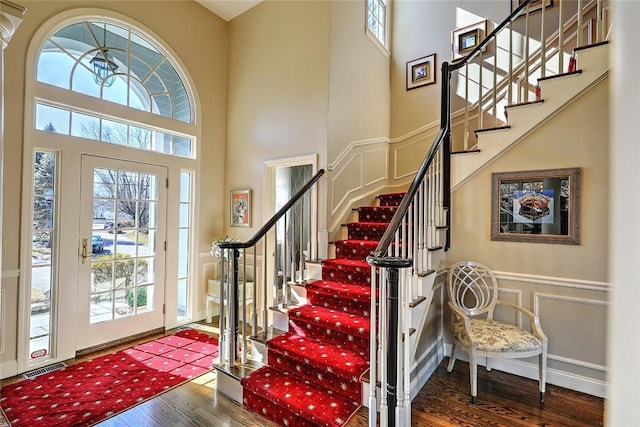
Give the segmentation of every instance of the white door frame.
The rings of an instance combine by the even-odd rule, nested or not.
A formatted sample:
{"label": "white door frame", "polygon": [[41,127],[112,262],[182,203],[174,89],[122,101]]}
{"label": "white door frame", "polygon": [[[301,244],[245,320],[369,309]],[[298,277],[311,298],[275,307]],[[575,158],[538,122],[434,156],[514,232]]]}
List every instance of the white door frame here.
{"label": "white door frame", "polygon": [[[272,217],[275,212],[276,180],[276,168],[310,165],[312,166],[312,176],[316,174],[318,170],[318,157],[315,153],[309,155],[279,159],[265,161],[265,176],[263,192],[266,196],[264,200],[263,213],[263,218],[266,220]],[[318,259],[318,218],[314,215],[311,222],[311,239],[312,237],[310,259]],[[312,212],[317,212],[318,200],[316,186],[311,189],[311,195],[310,199],[312,204],[311,209]]]}
{"label": "white door frame", "polygon": [[[93,233],[93,214],[87,219],[87,211],[93,212],[94,185],[93,176],[95,168],[105,168],[138,172],[151,174],[157,176],[157,214],[155,219],[156,227],[154,274],[154,287],[153,310],[137,316],[125,317],[102,323],[90,324],[90,307],[89,300],[91,276],[91,262],[83,262],[82,253],[78,257],[78,271],[77,286],[78,296],[77,325],[78,329],[76,351],[100,345],[161,327],[165,326],[165,320],[163,312],[166,297],[165,288],[165,267],[166,253],[162,242],[166,241],[167,193],[166,182],[169,168],[160,166],[126,160],[107,158],[84,154],[82,158],[80,210],[84,215],[80,216],[79,245],[81,249],[83,240],[90,238]],[[114,242],[118,235],[115,231],[113,236]],[[113,327],[119,330],[114,332]]]}

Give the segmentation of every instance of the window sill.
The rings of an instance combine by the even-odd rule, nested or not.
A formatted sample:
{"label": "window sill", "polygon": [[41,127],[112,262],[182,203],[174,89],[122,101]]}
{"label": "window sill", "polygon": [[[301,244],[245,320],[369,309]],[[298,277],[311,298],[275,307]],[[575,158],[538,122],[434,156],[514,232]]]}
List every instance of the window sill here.
{"label": "window sill", "polygon": [[378,39],[366,26],[365,28],[365,33],[366,35],[387,59],[390,58],[390,52]]}

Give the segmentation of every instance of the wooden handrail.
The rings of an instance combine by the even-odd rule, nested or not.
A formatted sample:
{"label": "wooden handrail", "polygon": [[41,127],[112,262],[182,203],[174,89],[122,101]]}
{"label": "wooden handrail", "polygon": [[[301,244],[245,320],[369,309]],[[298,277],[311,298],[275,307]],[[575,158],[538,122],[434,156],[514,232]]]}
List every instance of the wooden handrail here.
{"label": "wooden handrail", "polygon": [[[405,194],[392,219],[376,248],[367,259],[370,264],[383,266],[384,262],[378,258],[384,257],[394,238],[395,233],[399,228],[405,215],[407,214],[409,207],[417,193],[430,165],[435,157],[437,151],[445,139],[449,142],[451,129],[451,119],[450,112],[451,106],[450,91],[450,80],[452,72],[464,66],[479,52],[510,22],[533,0],[525,0],[477,46],[463,58],[452,65],[445,61],[442,65],[441,106],[441,123],[439,131],[428,153],[417,172],[409,188]],[[444,191],[446,195],[451,190],[447,187]]]}
{"label": "wooden handrail", "polygon": [[223,249],[245,249],[254,246],[286,213],[319,179],[325,172],[325,169],[320,169],[305,185],[292,196],[290,200],[271,217],[256,233],[252,238],[245,242],[221,242],[217,245]]}

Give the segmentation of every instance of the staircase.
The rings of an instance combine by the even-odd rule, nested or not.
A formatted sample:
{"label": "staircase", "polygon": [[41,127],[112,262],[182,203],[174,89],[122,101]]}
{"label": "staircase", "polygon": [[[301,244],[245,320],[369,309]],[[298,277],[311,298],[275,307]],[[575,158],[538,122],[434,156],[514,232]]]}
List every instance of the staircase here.
{"label": "staircase", "polygon": [[505,107],[507,122],[499,127],[476,130],[477,144],[474,149],[467,152],[459,152],[452,156],[451,177],[452,190],[456,189],[472,178],[502,155],[522,141],[530,134],[550,120],[589,90],[607,77],[610,68],[608,41],[575,49],[577,64],[576,70],[536,79],[540,90],[540,99],[510,105]]}
{"label": "staircase", "polygon": [[242,378],[243,402],[246,407],[282,425],[313,426],[343,426],[361,406],[364,400],[362,379],[369,369],[370,311],[371,298],[370,267],[365,258],[374,250],[387,227],[403,194],[379,195],[379,206],[360,207],[357,211],[357,221],[346,225],[347,233],[346,239],[335,242],[336,258],[321,262],[321,279],[308,282],[305,286],[307,304],[288,308],[288,330],[266,342],[268,364]]}
{"label": "staircase", "polygon": [[[315,275],[313,262],[306,260],[307,269],[300,272],[300,279],[276,260],[273,267],[267,265],[281,248],[267,239],[267,230],[286,214],[280,211],[247,243],[221,245],[236,252],[231,269],[238,273],[238,250],[254,246],[252,267],[262,264],[263,274],[254,284],[254,295],[261,295],[260,322],[254,305],[251,330],[274,331],[269,340],[252,335],[253,360],[263,361],[256,370],[234,371],[242,356],[242,369],[248,368],[247,343],[238,344],[238,306],[221,307],[222,344],[217,389],[243,403],[246,407],[281,425],[312,426],[343,426],[364,403],[369,407],[368,425],[375,426],[380,416],[380,425],[411,425],[411,399],[423,385],[444,356],[441,336],[442,312],[431,305],[436,290],[443,290],[443,263],[450,239],[450,194],[605,78],[609,69],[607,43],[582,44],[580,35],[585,22],[580,16],[569,19],[550,40],[559,46],[542,47],[514,67],[510,62],[504,81],[498,81],[495,66],[492,88],[478,81],[479,99],[473,104],[469,97],[469,82],[457,86],[465,88],[463,113],[451,113],[451,99],[459,95],[450,84],[442,84],[442,109],[440,129],[405,193],[382,194],[377,205],[358,208],[355,220],[346,225],[346,237],[334,243],[335,258],[322,261]],[[500,31],[508,31],[530,2],[525,1],[462,60],[453,64],[443,63],[441,82],[450,82],[453,75],[469,80],[470,62],[482,69],[489,61],[482,56],[484,51],[497,51]],[[583,12],[601,16],[600,3],[593,1],[583,7],[581,1],[577,2]],[[577,58],[577,69],[566,72],[563,62],[572,50]],[[237,282],[228,288],[230,301],[238,300],[237,292],[244,284]],[[575,27],[573,46],[568,52],[565,36],[571,26]],[[256,257],[257,238],[264,239],[262,259]],[[550,62],[558,63],[557,72],[550,72]],[[468,138],[469,130],[476,128],[474,139]],[[453,119],[464,115],[464,121],[456,124]],[[452,154],[451,147],[464,147]],[[428,320],[429,313],[440,318]],[[485,121],[494,127],[483,127]]]}

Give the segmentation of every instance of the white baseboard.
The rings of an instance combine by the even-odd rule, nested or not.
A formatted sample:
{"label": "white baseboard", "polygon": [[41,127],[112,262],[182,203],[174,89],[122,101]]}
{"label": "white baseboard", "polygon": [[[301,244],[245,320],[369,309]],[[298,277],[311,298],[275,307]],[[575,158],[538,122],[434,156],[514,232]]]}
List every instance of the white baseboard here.
{"label": "white baseboard", "polygon": [[[556,369],[547,368],[547,384],[552,384],[561,387],[595,396],[605,398],[607,391],[607,386],[606,382]],[[497,370],[538,381],[538,368],[537,364],[526,363],[522,360],[512,359],[492,359],[491,368]],[[468,361],[466,353],[458,353],[457,360]],[[445,352],[448,357],[451,353],[451,344],[445,344]],[[485,358],[480,358],[478,364],[485,367]]]}
{"label": "white baseboard", "polygon": [[426,363],[422,367],[412,380],[411,383],[410,396],[411,402],[415,398],[436,370],[438,367],[443,357],[439,357],[440,351],[432,351],[434,352],[429,352],[431,355]]}
{"label": "white baseboard", "polygon": [[18,367],[17,360],[11,360],[9,361],[3,361],[0,365],[0,379],[8,378],[14,376],[18,374]]}
{"label": "white baseboard", "polygon": [[221,393],[233,400],[242,405],[243,403],[243,389],[241,385],[239,380],[223,372],[218,370],[217,372],[216,381],[217,381],[216,388],[218,393]]}

